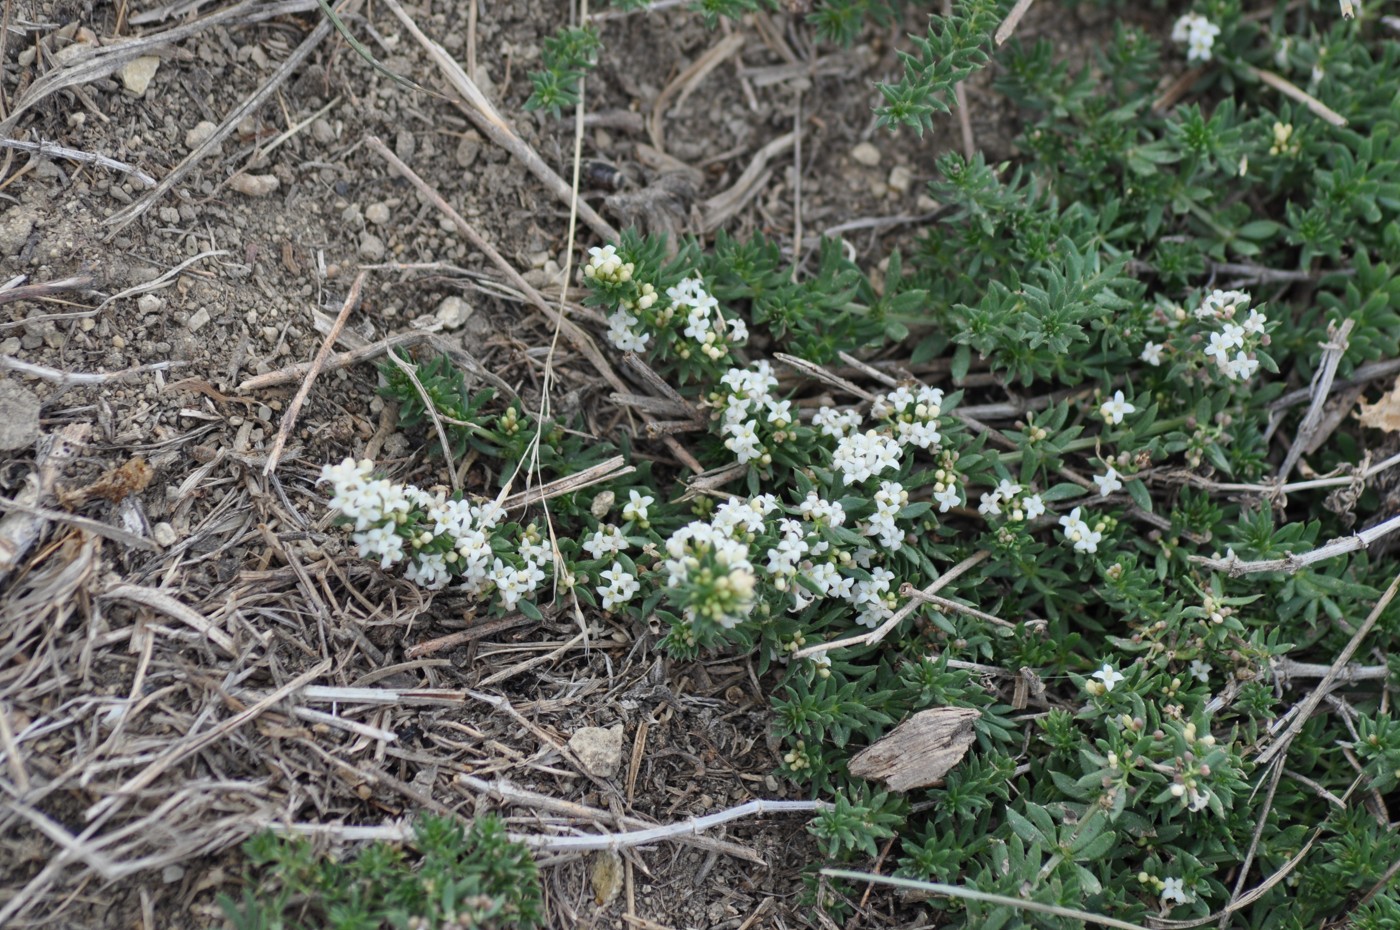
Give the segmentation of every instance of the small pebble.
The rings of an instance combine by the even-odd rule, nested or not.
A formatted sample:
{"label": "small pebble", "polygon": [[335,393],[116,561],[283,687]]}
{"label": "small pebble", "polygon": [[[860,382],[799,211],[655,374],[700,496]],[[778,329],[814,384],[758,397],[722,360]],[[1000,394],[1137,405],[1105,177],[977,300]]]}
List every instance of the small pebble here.
{"label": "small pebble", "polygon": [[137,97],[143,96],[148,88],[162,61],[158,57],[150,56],[143,56],[130,61],[117,70],[118,76],[126,90]]}
{"label": "small pebble", "polygon": [[311,124],[311,134],[313,138],[318,144],[327,145],[335,141],[336,136],[335,131],[331,124],[323,118],[318,118]]}
{"label": "small pebble", "polygon": [[177,536],[171,524],[167,522],[159,522],[153,528],[153,535],[155,542],[163,548],[167,548],[173,545],[177,540]]}
{"label": "small pebble", "polygon": [[436,312],[436,318],[446,330],[453,330],[461,327],[474,312],[474,307],[458,296],[453,295],[445,298],[441,303]]}
{"label": "small pebble", "polygon": [[893,168],[890,173],[887,183],[891,191],[901,195],[908,193],[912,185],[913,176],[911,171],[905,166],[901,165]]}
{"label": "small pebble", "polygon": [[364,215],[365,219],[370,223],[377,225],[382,225],[388,222],[390,218],[390,211],[388,206],[383,203],[375,203],[366,208]]}
{"label": "small pebble", "polygon": [[862,142],[855,146],[850,153],[853,160],[865,166],[872,167],[878,165],[881,159],[881,153],[875,145],[869,142]]}
{"label": "small pebble", "polygon": [[0,450],[7,451],[21,449],[32,445],[40,436],[40,414],[41,404],[38,396],[14,380],[0,379]]}
{"label": "small pebble", "polygon": [[259,175],[239,174],[230,179],[229,186],[240,193],[250,197],[263,197],[276,191],[280,185],[279,179],[273,175]]}
{"label": "small pebble", "polygon": [[185,144],[188,149],[193,150],[206,142],[209,138],[213,136],[217,128],[216,124],[211,121],[206,120],[200,122],[185,134]]}
{"label": "small pebble", "polygon": [[146,294],[138,298],[137,304],[138,308],[142,313],[149,314],[154,313],[160,310],[164,304],[163,299],[153,294]]}
{"label": "small pebble", "polygon": [[372,233],[364,232],[360,238],[358,250],[360,256],[369,261],[376,262],[383,258],[385,251],[385,245],[382,239]]}
{"label": "small pebble", "polygon": [[191,332],[196,332],[210,322],[211,316],[207,308],[201,307],[191,315],[186,324],[186,328]]}

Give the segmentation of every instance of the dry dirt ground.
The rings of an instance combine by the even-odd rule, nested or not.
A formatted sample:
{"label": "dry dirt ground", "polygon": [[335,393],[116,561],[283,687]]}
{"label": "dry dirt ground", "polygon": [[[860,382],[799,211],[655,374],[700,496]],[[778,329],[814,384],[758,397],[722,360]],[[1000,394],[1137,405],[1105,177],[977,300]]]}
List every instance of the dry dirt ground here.
{"label": "dry dirt ground", "polygon": [[[389,6],[351,3],[345,21],[386,67],[442,94],[419,93],[382,75],[325,27],[313,2],[143,4],[5,0],[0,47],[0,423],[0,927],[185,927],[219,925],[215,894],[237,891],[240,840],[268,821],[376,825],[424,810],[502,811],[524,833],[566,821],[587,830],[618,829],[623,816],[664,824],[792,790],[774,777],[765,681],[740,657],[674,666],[657,653],[652,634],[598,617],[500,625],[479,620],[452,594],[431,595],[356,558],[330,520],[314,479],[323,462],[371,455],[387,473],[428,486],[447,478],[378,397],[372,362],[327,369],[314,381],[271,474],[265,465],[303,377],[253,380],[313,359],[359,271],[365,288],[336,348],[344,351],[398,335],[430,336],[535,403],[551,329],[519,290],[365,141],[377,135],[534,284],[556,299],[567,234],[568,204],[469,120],[422,45]],[[895,27],[847,49],[821,44],[800,16],[761,15],[714,30],[675,8],[602,20],[603,57],[588,90],[583,158],[616,166],[639,197],[663,170],[690,169],[694,201],[669,202],[673,227],[696,233],[717,219],[737,234],[760,230],[788,242],[858,218],[919,214],[935,154],[963,141],[954,119],[924,137],[875,135],[872,80],[895,74]],[[665,844],[628,854],[624,890],[600,906],[581,859],[542,862],[551,923],[557,926],[720,928],[821,925],[798,904],[802,870],[819,860],[801,817],[778,816],[732,824],[720,845]],[[570,176],[574,122],[523,111],[542,40],[571,16],[565,3],[433,0],[403,12],[462,66],[545,166]],[[616,429],[597,370],[567,347],[557,360],[556,410],[584,412],[599,436]],[[315,706],[286,698],[305,685],[471,690],[481,695],[419,704]],[[623,727],[622,767],[613,779],[586,778],[559,748],[581,726]],[[1013,127],[976,85],[968,89],[972,139],[993,158],[1008,158]],[[591,819],[465,787],[464,774],[595,809]],[[910,925],[917,915],[876,894],[859,910],[861,926]],[[638,216],[607,207],[611,171],[585,171],[584,198],[618,226]],[[1083,24],[1062,11],[1029,18],[1022,30],[1074,34]],[[899,227],[851,233],[865,260],[877,260]],[[795,130],[801,139],[742,177],[766,145]],[[116,165],[11,144],[40,141],[116,161]],[[223,123],[230,131],[200,159],[185,159]],[[686,71],[709,54],[720,60],[691,82]],[[574,256],[601,239],[581,224]],[[151,192],[137,174],[175,183]]]}

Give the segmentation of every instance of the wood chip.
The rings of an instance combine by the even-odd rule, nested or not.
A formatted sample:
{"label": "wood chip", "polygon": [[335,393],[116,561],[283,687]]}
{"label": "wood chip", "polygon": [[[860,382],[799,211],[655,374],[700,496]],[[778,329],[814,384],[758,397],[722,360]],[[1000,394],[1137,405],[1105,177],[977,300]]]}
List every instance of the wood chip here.
{"label": "wood chip", "polygon": [[975,739],[973,724],[982,714],[975,708],[942,707],[923,711],[908,719],[883,738],[856,755],[849,764],[850,773],[866,779],[884,781],[891,790],[900,791],[942,784],[943,778],[962,758]]}

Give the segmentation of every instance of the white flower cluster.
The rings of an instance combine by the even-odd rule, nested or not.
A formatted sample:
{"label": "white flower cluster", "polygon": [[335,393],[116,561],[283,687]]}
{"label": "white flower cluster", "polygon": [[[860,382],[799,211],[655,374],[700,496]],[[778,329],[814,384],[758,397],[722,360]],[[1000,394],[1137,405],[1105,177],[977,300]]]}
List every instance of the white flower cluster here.
{"label": "white flower cluster", "polygon": [[1187,60],[1205,62],[1211,60],[1213,47],[1216,37],[1221,33],[1221,28],[1197,13],[1189,13],[1179,18],[1174,25],[1171,35],[1173,42],[1187,45]]}
{"label": "white flower cluster", "polygon": [[635,270],[635,264],[630,262],[624,263],[615,246],[610,244],[602,247],[593,247],[588,250],[590,258],[583,268],[583,274],[585,278],[614,283],[624,283],[630,280]]}
{"label": "white flower cluster", "polygon": [[615,606],[627,603],[640,589],[640,585],[635,576],[625,571],[621,563],[615,561],[610,568],[600,572],[600,577],[608,583],[595,588],[602,599],[602,608],[606,611],[611,611]]}
{"label": "white flower cluster", "polygon": [[862,420],[860,413],[854,409],[841,410],[827,406],[822,406],[813,417],[812,425],[818,429],[822,436],[838,440],[859,430]]}
{"label": "white flower cluster", "polygon": [[1003,478],[994,490],[981,495],[978,511],[985,516],[1004,516],[1009,522],[1018,523],[1035,519],[1043,515],[1046,509],[1042,498],[1039,494],[1029,493],[1021,484]]}
{"label": "white flower cluster", "polygon": [[769,362],[763,359],[751,369],[730,368],[720,381],[727,391],[713,396],[711,401],[722,408],[721,432],[726,448],[733,452],[740,465],[755,461],[764,466],[771,463],[771,453],[764,440],[764,435],[776,439],[792,424],[794,416],[790,400],[777,401],[770,392],[779,385]]}
{"label": "white flower cluster", "polygon": [[1211,332],[1204,352],[1230,380],[1246,381],[1258,371],[1259,363],[1253,352],[1264,333],[1267,317],[1256,309],[1250,309],[1246,317],[1243,312],[1251,303],[1251,296],[1245,292],[1215,290],[1204,299],[1194,314],[1198,321],[1221,323],[1221,329]]}
{"label": "white flower cluster", "polygon": [[1061,516],[1058,521],[1063,530],[1066,541],[1072,543],[1076,551],[1087,553],[1095,553],[1103,537],[1102,531],[1091,526],[1081,518],[1081,508],[1076,507],[1068,514]]}
{"label": "white flower cluster", "polygon": [[[770,495],[747,501],[730,501],[718,508],[710,522],[694,521],[676,531],[666,542],[667,558],[663,563],[668,588],[674,589],[704,581],[710,589],[706,597],[692,598],[681,604],[683,618],[692,624],[702,617],[712,620],[728,630],[736,626],[752,612],[756,580],[748,543],[739,535],[755,533],[762,530],[766,513],[777,507]],[[721,573],[714,577],[711,565],[717,567]]]}
{"label": "white flower cluster", "polygon": [[[537,539],[527,539],[533,558],[522,553],[527,567],[518,573],[492,554],[491,535],[505,515],[494,502],[475,503],[448,499],[444,492],[431,493],[418,488],[371,477],[372,463],[348,458],[338,464],[325,464],[319,481],[331,484],[331,507],[354,522],[352,537],[361,557],[377,559],[383,569],[406,560],[405,577],[431,590],[443,587],[456,575],[467,592],[480,595],[492,581],[501,586],[503,603],[512,608],[521,593],[533,592],[544,575],[539,566],[551,556]],[[443,534],[453,541],[446,550],[421,551]],[[407,526],[412,510],[421,511],[422,517],[412,528]]]}
{"label": "white flower cluster", "polygon": [[828,547],[825,542],[819,540],[814,544],[807,541],[807,527],[800,521],[785,518],[780,521],[779,528],[782,535],[775,546],[768,550],[766,570],[774,579],[775,586],[780,590],[788,590],[790,579],[796,576],[799,564],[806,555],[817,547]]}
{"label": "white flower cluster", "polygon": [[[680,358],[689,358],[692,348],[688,341],[692,341],[701,353],[715,361],[725,358],[730,344],[746,341],[749,336],[745,322],[737,316],[726,318],[722,313],[717,299],[707,291],[699,277],[687,277],[666,290],[664,303],[658,305],[660,297],[651,283],[640,284],[636,299],[623,299],[610,316],[607,338],[619,350],[639,352],[645,349],[654,334],[648,328],[670,327],[674,322],[686,339],[670,344],[672,349]],[[631,281],[634,269],[632,264],[621,265],[612,245],[601,249],[592,249],[593,263],[585,267],[585,276],[610,281]]]}
{"label": "white flower cluster", "polygon": [[851,598],[854,604],[861,609],[856,621],[862,625],[873,629],[886,619],[893,615],[896,596],[890,585],[896,576],[890,571],[879,566],[870,570],[871,580],[856,582]]}
{"label": "white flower cluster", "polygon": [[888,419],[894,422],[895,434],[901,444],[914,446],[929,451],[937,451],[942,438],[938,428],[937,419],[941,414],[945,394],[939,389],[918,384],[916,392],[902,385],[891,392],[877,396],[872,403],[871,416],[876,419]]}
{"label": "white flower cluster", "polygon": [[664,316],[668,322],[673,314],[684,313],[685,322],[684,335],[698,343],[701,352],[713,360],[718,360],[726,354],[725,342],[742,342],[748,339],[747,326],[741,318],[726,319],[721,316],[717,299],[708,292],[700,278],[686,278],[673,287],[667,289],[666,294],[671,301],[671,306]]}
{"label": "white flower cluster", "polygon": [[901,508],[908,503],[909,494],[898,482],[882,481],[880,489],[874,495],[876,511],[867,522],[864,532],[866,536],[879,537],[880,545],[889,551],[894,552],[902,548],[904,534],[897,526],[895,520]]}
{"label": "white flower cluster", "polygon": [[581,548],[587,552],[592,559],[599,560],[620,552],[626,548],[627,540],[618,527],[611,524],[603,524],[590,536],[581,543]]}
{"label": "white flower cluster", "polygon": [[849,486],[870,479],[889,469],[899,469],[901,462],[901,446],[898,440],[881,431],[870,429],[863,433],[853,432],[840,438],[833,454],[833,466],[842,474],[844,484]]}
{"label": "white flower cluster", "polygon": [[839,502],[826,500],[821,497],[816,490],[810,490],[803,501],[798,504],[799,513],[806,519],[815,522],[820,521],[831,527],[838,527],[844,524],[846,514],[844,508]]}
{"label": "white flower cluster", "polygon": [[609,341],[613,346],[622,351],[640,352],[644,351],[652,335],[643,329],[638,318],[620,306],[608,317],[609,327],[606,334]]}

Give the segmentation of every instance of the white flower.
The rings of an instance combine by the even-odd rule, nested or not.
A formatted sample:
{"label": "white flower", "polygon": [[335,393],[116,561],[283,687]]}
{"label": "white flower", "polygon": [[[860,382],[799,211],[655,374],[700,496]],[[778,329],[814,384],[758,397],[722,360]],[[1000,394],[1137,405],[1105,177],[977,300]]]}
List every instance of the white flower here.
{"label": "white flower", "polygon": [[1001,479],[995,492],[1003,499],[1008,501],[1020,494],[1022,489],[1021,485],[1013,482],[1007,479]]}
{"label": "white flower", "polygon": [[727,449],[735,453],[738,464],[745,464],[760,458],[764,453],[764,449],[756,431],[757,427],[756,421],[748,420],[731,428],[725,427],[729,434],[724,443]]}
{"label": "white flower", "polygon": [[1194,659],[1190,664],[1189,669],[1189,673],[1199,681],[1203,683],[1208,683],[1211,666],[1199,659]]}
{"label": "white flower", "polygon": [[1110,465],[1105,474],[1101,476],[1095,475],[1092,480],[1098,486],[1100,497],[1105,497],[1123,488],[1119,473]]}
{"label": "white flower", "polygon": [[728,332],[728,339],[732,342],[743,342],[747,340],[749,336],[748,328],[745,322],[742,318],[736,316],[725,320]]}
{"label": "white flower", "polygon": [[1228,352],[1231,347],[1229,339],[1223,332],[1212,332],[1209,344],[1203,351],[1206,356],[1214,358],[1218,366],[1225,369],[1228,359]]}
{"label": "white flower", "polygon": [[621,551],[626,545],[626,540],[619,528],[610,524],[602,526],[586,541],[582,543],[582,548],[589,553],[592,559],[601,559],[607,556]]}
{"label": "white flower", "polygon": [[1252,299],[1248,293],[1234,290],[1228,291],[1216,289],[1204,299],[1201,306],[1196,313],[1198,318],[1231,318],[1244,306],[1248,306]]}
{"label": "white flower", "polygon": [[857,433],[841,437],[833,454],[832,465],[843,474],[843,484],[850,485],[866,480],[888,469],[899,467],[901,448],[897,440],[875,430],[869,430],[863,434]]}
{"label": "white flower", "polygon": [[1141,360],[1155,367],[1160,365],[1162,361],[1162,352],[1164,345],[1152,342],[1148,342],[1143,349],[1140,356]]}
{"label": "white flower", "polygon": [[856,410],[838,410],[834,408],[822,406],[813,417],[812,425],[820,430],[821,434],[830,438],[839,439],[850,434],[858,429],[861,423],[861,416]]}
{"label": "white flower", "polygon": [[1046,509],[1042,497],[1038,494],[1027,496],[1022,503],[1026,520],[1032,520],[1044,514]]}
{"label": "white flower", "polygon": [[1198,14],[1190,13],[1179,18],[1174,25],[1171,36],[1174,42],[1188,44],[1188,61],[1209,61],[1212,56],[1212,49],[1215,38],[1220,34],[1221,28]]}
{"label": "white flower", "polygon": [[1180,904],[1187,903],[1190,899],[1184,889],[1184,884],[1182,878],[1170,877],[1163,880],[1163,885],[1160,895],[1163,904],[1175,903]]}
{"label": "white flower", "polygon": [[1102,533],[1094,530],[1080,518],[1081,508],[1076,507],[1069,514],[1061,516],[1058,521],[1062,528],[1066,540],[1072,543],[1077,552],[1096,553],[1098,544],[1102,539]]}
{"label": "white flower", "polygon": [[651,496],[644,496],[634,489],[629,492],[629,502],[623,506],[622,515],[625,521],[634,521],[643,526],[647,523],[649,506],[655,502],[655,498]]}
{"label": "white flower", "polygon": [[999,515],[1002,513],[1000,505],[1002,499],[997,491],[982,493],[978,509],[979,513],[985,516],[990,515]]}
{"label": "white flower", "polygon": [[1116,684],[1124,680],[1126,676],[1117,671],[1111,664],[1105,663],[1099,670],[1093,673],[1092,677],[1101,681],[1105,691],[1112,691]]}
{"label": "white flower", "polygon": [[1231,322],[1225,324],[1222,330],[1223,335],[1228,346],[1233,347],[1244,347],[1245,328]]}
{"label": "white flower", "polygon": [[933,496],[939,505],[939,513],[946,513],[953,507],[957,506],[961,503],[958,491],[956,485],[950,483],[945,486],[943,490],[935,492]]}
{"label": "white flower", "polygon": [[1126,401],[1122,389],[1115,391],[1114,397],[1100,405],[1099,411],[1104,420],[1113,425],[1121,424],[1125,415],[1135,412],[1137,408],[1132,404]]}
{"label": "white flower", "polygon": [[597,593],[603,598],[602,609],[610,611],[616,605],[626,603],[640,590],[640,586],[634,576],[624,570],[620,562],[614,562],[610,568],[600,572],[600,577],[609,584],[597,586]]}
{"label": "white flower", "polygon": [[1227,363],[1226,370],[1230,377],[1241,381],[1250,379],[1259,367],[1259,362],[1255,359],[1249,357],[1243,350],[1235,355],[1234,359]]}
{"label": "white flower", "polygon": [[1244,332],[1250,334],[1255,334],[1262,333],[1268,318],[1257,310],[1251,309],[1249,316],[1245,320],[1242,325]]}

